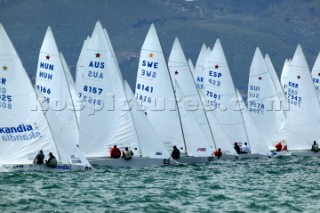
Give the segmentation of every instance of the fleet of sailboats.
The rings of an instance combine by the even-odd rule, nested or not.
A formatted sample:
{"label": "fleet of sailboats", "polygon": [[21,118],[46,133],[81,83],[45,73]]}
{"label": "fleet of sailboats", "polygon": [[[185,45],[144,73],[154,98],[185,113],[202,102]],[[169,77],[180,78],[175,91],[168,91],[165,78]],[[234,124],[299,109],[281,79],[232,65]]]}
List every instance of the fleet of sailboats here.
{"label": "fleet of sailboats", "polygon": [[[247,105],[245,103],[240,92],[235,88],[221,42],[217,39],[212,49],[203,44],[194,67],[191,60],[186,58],[178,38],[175,39],[167,62],[155,27],[151,25],[141,49],[134,92],[123,78],[107,31],[98,21],[92,34],[85,39],[77,64],[75,82],[63,55],[59,51],[53,35],[52,29],[48,26],[40,51],[34,88],[3,26],[0,23],[0,170],[79,171],[91,170],[92,166],[136,167],[153,166],[164,166],[182,163],[206,163],[222,159],[232,159],[255,158],[290,155],[305,156],[319,156],[319,152],[311,151],[312,144],[320,142],[320,135],[317,131],[320,127],[320,53],[317,58],[311,74],[300,44],[292,59],[286,59],[279,79],[268,54],[264,58],[259,48],[255,51],[250,68]],[[58,159],[58,165],[54,168],[34,163],[34,158],[41,149],[47,157],[50,151]],[[110,158],[110,151],[115,144],[123,151],[126,147],[134,153],[131,160]],[[236,152],[234,146],[237,142],[240,146],[247,143],[250,148],[249,153]],[[171,153],[174,146],[178,148],[181,157],[173,160]],[[275,147],[279,142],[288,149],[281,152],[275,152]],[[219,149],[223,155],[213,154]]]}

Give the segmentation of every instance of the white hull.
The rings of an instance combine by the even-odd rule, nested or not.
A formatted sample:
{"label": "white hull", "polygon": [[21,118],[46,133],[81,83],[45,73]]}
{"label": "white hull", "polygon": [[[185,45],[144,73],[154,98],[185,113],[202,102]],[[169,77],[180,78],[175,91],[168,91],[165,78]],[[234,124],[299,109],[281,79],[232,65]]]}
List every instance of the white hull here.
{"label": "white hull", "polygon": [[68,164],[57,164],[59,165],[55,168],[52,168],[47,166],[44,164],[40,165],[36,164],[14,164],[10,165],[9,164],[5,165],[0,165],[0,171],[5,171],[9,172],[16,171],[35,171],[54,172],[59,172],[78,171],[89,171],[93,169],[90,167],[78,165]]}
{"label": "white hull", "polygon": [[269,155],[254,154],[248,153],[250,154],[240,154],[238,155],[238,159],[251,159],[266,158],[271,158],[271,155],[267,156]]}
{"label": "white hull", "polygon": [[183,156],[181,156],[177,161],[178,163],[189,164],[207,163],[213,162],[214,161],[218,159],[218,158],[214,156],[202,157]]}
{"label": "white hull", "polygon": [[171,159],[161,159],[142,157],[134,157],[130,160],[126,160],[122,158],[116,159],[111,158],[107,157],[91,157],[93,158],[88,157],[89,162],[94,166],[103,167],[107,166],[112,167],[143,167],[156,166],[154,167],[173,165],[177,163],[175,160]]}
{"label": "white hull", "polygon": [[292,154],[290,150],[290,152],[288,151],[282,151],[278,152],[276,151],[271,151],[272,153],[272,157],[278,157],[287,156],[291,156]]}
{"label": "white hull", "polygon": [[314,152],[310,150],[290,150],[290,151],[292,154],[292,156],[308,157],[320,157],[320,151],[316,152]]}

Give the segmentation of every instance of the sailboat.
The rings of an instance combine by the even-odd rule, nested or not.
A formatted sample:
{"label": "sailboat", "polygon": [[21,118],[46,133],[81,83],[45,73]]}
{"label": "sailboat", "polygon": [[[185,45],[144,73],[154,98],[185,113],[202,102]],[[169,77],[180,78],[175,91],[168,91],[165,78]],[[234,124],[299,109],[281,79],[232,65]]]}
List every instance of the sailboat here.
{"label": "sailboat", "polygon": [[[128,102],[127,95],[120,71],[116,61],[112,47],[106,31],[102,27],[100,22],[97,22],[91,37],[83,54],[85,57],[83,58],[85,66],[80,69],[78,75],[83,77],[77,83],[78,91],[84,104],[84,108],[80,113],[80,149],[85,153],[92,165],[103,166],[126,167],[160,166],[176,163],[170,157],[166,149],[162,150],[160,145],[155,143],[160,142],[155,139],[149,140],[152,138],[157,138],[150,129],[147,122],[140,122],[144,119],[141,115],[145,116],[143,112],[128,110]],[[122,158],[118,159],[112,159],[109,154],[110,150],[115,144],[122,150],[126,147],[132,150],[134,154],[133,158],[129,161]],[[141,131],[145,131],[145,135],[142,135]],[[140,120],[136,120],[138,115]]]}
{"label": "sailboat", "polygon": [[193,76],[195,75],[195,68],[193,63],[191,59],[189,57],[188,62],[188,64],[190,69]]}
{"label": "sailboat", "polygon": [[319,156],[320,152],[316,153],[310,151],[314,141],[319,143],[320,137],[319,128],[320,130],[320,105],[308,66],[300,44],[299,44],[292,59],[288,68],[286,76],[288,80],[287,98],[290,105],[290,109],[287,113],[287,137],[288,149],[293,155],[308,156]]}
{"label": "sailboat", "polygon": [[188,152],[188,156],[211,156],[215,147],[210,127],[204,110],[203,109],[201,100],[196,87],[194,79],[183,51],[178,38],[175,38],[170,55],[168,61],[168,66],[170,74],[174,89],[176,92],[176,97],[179,101],[178,105],[178,109],[180,113],[180,119],[183,131],[184,137]]}
{"label": "sailboat", "polygon": [[204,89],[204,66],[208,51],[208,49],[205,44],[202,44],[202,46],[199,55],[197,59],[195,68],[194,77],[197,87],[198,88],[202,90]]}
{"label": "sailboat", "polygon": [[51,27],[48,27],[40,50],[35,83],[37,88],[44,97],[50,108],[54,110],[63,125],[67,128],[69,133],[73,139],[74,143],[79,144],[79,132],[78,119],[74,107],[73,98],[71,94],[69,82],[66,75],[54,37],[52,32]]}
{"label": "sailboat", "polygon": [[238,109],[239,107],[234,86],[233,82],[227,62],[219,39],[217,39],[214,46],[209,58],[205,66],[204,87],[205,87],[204,92],[205,97],[209,104],[216,113],[215,114],[217,118],[219,123],[224,131],[227,135],[232,145],[236,142],[239,144],[243,144],[248,141],[241,113]]}
{"label": "sailboat", "polygon": [[[251,143],[250,144],[251,153],[250,158],[255,157],[260,157],[262,156],[271,157],[271,153],[269,149],[258,130],[248,111],[246,106],[239,91],[237,90],[236,89],[236,94],[238,99],[239,105],[239,110],[241,110],[241,113],[243,117],[245,127],[247,132],[248,138],[248,139]],[[244,158],[248,156],[249,155],[239,155],[240,158]]]}
{"label": "sailboat", "polygon": [[[195,151],[190,150],[189,153],[187,142],[183,131],[184,131],[182,123],[181,123],[179,111],[175,96],[170,74],[165,60],[160,42],[156,32],[155,26],[152,24],[149,30],[141,50],[137,78],[135,94],[136,99],[139,101],[146,113],[148,118],[167,148],[168,152],[171,152],[173,146],[177,146],[180,151],[181,155],[177,162],[182,163],[199,163],[213,160],[212,155],[207,158],[198,155],[194,157]],[[207,152],[207,148],[205,151],[201,146],[199,152]]]}
{"label": "sailboat", "polygon": [[[1,135],[0,140],[0,164],[2,168],[10,170],[27,170],[50,171],[64,171],[87,170],[91,170],[91,166],[74,144],[70,142],[64,128],[54,128],[48,124],[47,120],[43,112],[35,91],[21,62],[18,55],[1,23],[0,25],[0,59],[1,71],[0,69],[1,96],[3,97],[1,101],[0,116]],[[58,159],[58,165],[56,168],[50,168],[44,165],[33,164],[33,161],[39,150],[43,150],[46,157],[50,151]],[[54,123],[60,125],[59,119],[55,119]],[[56,114],[49,112],[53,116]]]}
{"label": "sailboat", "polygon": [[[67,81],[68,89],[70,92],[71,98],[70,105],[70,109],[68,110],[72,110],[76,112],[75,113],[77,120],[77,129],[79,129],[80,117],[81,103],[77,93],[76,86],[75,82],[73,78],[70,70],[62,53],[60,51],[60,57],[63,67]],[[77,141],[77,145],[79,142],[80,141]]]}
{"label": "sailboat", "polygon": [[279,90],[274,83],[274,81],[271,76],[270,71],[273,72],[271,65],[269,63],[269,70],[262,55],[258,47],[256,50],[251,64],[250,71],[249,83],[248,88],[248,107],[250,115],[262,137],[267,144],[270,150],[274,150],[276,144],[282,141],[285,144],[286,137],[284,128],[283,128],[285,120],[282,104],[279,97]]}
{"label": "sailboat", "polygon": [[312,76],[316,91],[319,99],[320,97],[320,52],[317,57],[313,67],[312,70],[311,74]]}
{"label": "sailboat", "polygon": [[287,76],[288,72],[288,68],[291,62],[291,60],[289,59],[285,59],[285,60],[281,74],[281,78],[280,81],[283,88],[284,93],[285,97],[287,97],[288,89],[288,80]]}

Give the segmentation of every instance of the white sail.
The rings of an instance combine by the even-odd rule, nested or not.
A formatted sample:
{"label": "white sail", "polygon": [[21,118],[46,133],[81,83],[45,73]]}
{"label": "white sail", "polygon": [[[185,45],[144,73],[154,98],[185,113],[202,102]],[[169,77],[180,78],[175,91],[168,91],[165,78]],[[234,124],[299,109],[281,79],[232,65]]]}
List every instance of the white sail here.
{"label": "white sail", "polygon": [[43,95],[47,102],[57,115],[63,125],[68,128],[68,132],[73,139],[74,143],[78,144],[79,138],[79,132],[77,118],[74,110],[74,106],[73,101],[68,84],[64,69],[52,31],[50,27],[47,28],[46,34],[41,47],[39,57],[36,76],[36,87],[41,93]]}
{"label": "white sail", "polygon": [[172,146],[175,145],[179,148],[182,154],[186,154],[185,146],[177,109],[175,97],[169,73],[160,42],[156,32],[155,26],[152,24],[142,47],[140,55],[135,94],[136,99],[142,104],[146,111],[148,118],[166,146],[168,150],[172,151]]}
{"label": "white sail", "polygon": [[249,113],[240,93],[237,89],[236,91],[237,96],[239,103],[240,109],[242,113],[246,130],[247,132],[248,139],[250,142],[250,149],[252,154],[257,154],[270,156],[271,154],[268,147],[262,137],[258,130]]}
{"label": "white sail", "polygon": [[[192,114],[193,119],[188,118],[187,121],[192,121],[192,125],[194,129],[200,128],[201,132],[197,133],[202,135],[205,137],[201,140],[194,137],[189,140],[186,136],[193,133],[188,131],[183,128],[183,132],[185,137],[186,146],[188,146],[188,143],[197,144],[197,141],[203,141],[205,143],[201,146],[213,151],[213,144],[214,146],[212,135],[205,112],[203,109],[202,102],[198,93],[195,82],[179,41],[176,37],[169,57],[168,64],[169,69],[174,88],[177,90],[176,86],[180,86],[181,90],[179,97],[176,93],[176,97],[183,98],[181,100],[183,103],[179,105],[181,119],[182,118],[182,114],[181,110],[187,111],[183,114]],[[187,125],[186,123],[182,122],[182,126]],[[187,147],[188,153],[189,155],[189,150]],[[188,130],[192,131],[192,128]]]}
{"label": "white sail", "polygon": [[41,148],[46,155],[51,152],[60,160],[57,149],[52,137],[49,127],[42,111],[34,90],[26,72],[11,42],[1,23],[0,26],[0,93],[2,97],[0,111],[0,130],[0,164],[32,164],[34,158]]}
{"label": "white sail", "polygon": [[[87,170],[91,170],[91,166],[90,164],[78,147],[79,146],[75,144],[73,139],[69,133],[69,129],[64,127],[65,126],[52,108],[48,107],[48,110],[45,110],[44,113],[51,131],[53,137],[57,148],[59,153],[60,161],[66,163],[75,165],[79,165],[83,167]],[[37,92],[38,96],[40,100],[43,100],[43,96],[38,90]],[[42,103],[42,107],[47,107],[46,103]]]}
{"label": "white sail", "polygon": [[282,106],[281,106],[284,111],[288,110],[289,108],[286,96],[284,93],[284,91],[280,81],[278,77],[274,67],[270,58],[268,54],[266,54],[265,58],[265,62],[274,85],[276,90]]}
{"label": "white sail", "polygon": [[287,125],[288,131],[287,136],[288,150],[302,150],[306,149],[309,150],[313,143],[313,141],[316,141],[320,139],[320,135],[319,131],[320,127],[320,107],[317,95],[307,63],[301,47],[299,44],[294,55],[287,72],[288,84],[288,92],[287,97],[290,105],[290,109],[287,113]]}
{"label": "white sail", "polygon": [[206,101],[204,95],[200,89],[198,89],[200,97],[203,101],[204,106],[207,118],[209,122],[213,137],[214,141],[214,144],[216,149],[220,148],[223,153],[225,154],[237,156],[237,154],[230,141],[226,134],[219,123],[215,114],[216,112],[217,111],[213,111],[209,105],[206,105]]}
{"label": "white sail", "polygon": [[86,69],[85,60],[85,58],[86,50],[90,40],[90,39],[89,35],[84,42],[78,59],[76,69],[76,81],[75,81],[77,93],[78,91],[78,85],[82,85],[83,83],[81,82]]}
{"label": "white sail", "polygon": [[288,68],[291,62],[291,60],[285,59],[285,60],[282,71],[281,76],[281,85],[282,85],[285,97],[287,97],[288,87],[288,77],[287,79],[288,72]]}
{"label": "white sail", "polygon": [[135,98],[133,93],[130,87],[126,81],[125,86],[126,92],[128,99],[128,103],[132,103],[130,105],[131,112],[136,130],[137,136],[140,144],[141,150],[141,154],[143,157],[156,158],[160,158],[162,159],[167,158],[171,158],[166,148],[160,139],[156,131],[153,127],[142,109],[140,105]]}
{"label": "white sail", "polygon": [[124,110],[123,105],[126,101],[126,96],[122,81],[119,75],[120,72],[113,53],[110,42],[106,38],[105,32],[99,22],[97,22],[90,40],[84,54],[85,55],[84,62],[85,66],[83,69],[81,82],[77,83],[79,95],[83,102],[84,108],[80,113],[80,149],[89,157],[102,157],[109,156],[109,151],[115,144],[121,148],[128,147],[133,151],[136,156],[140,156],[140,148],[131,116],[130,111]]}
{"label": "white sail", "polygon": [[230,72],[222,47],[219,39],[218,38],[212,51],[207,64],[205,68],[205,74],[204,78],[205,86],[204,94],[209,104],[216,112],[215,114],[217,118],[219,123],[224,131],[227,135],[232,144],[235,142],[239,142],[241,143],[248,142],[241,113],[238,109],[239,107],[232,78]]}
{"label": "white sail", "polygon": [[73,101],[69,103],[72,104],[72,108],[69,109],[75,112],[77,120],[77,126],[79,130],[80,116],[81,105],[80,100],[77,93],[76,88],[75,82],[73,78],[70,70],[68,66],[62,53],[60,51],[60,57],[66,77],[68,85],[72,100]]}
{"label": "white sail", "polygon": [[251,65],[250,70],[248,90],[248,107],[250,115],[257,127],[257,128],[270,149],[274,149],[274,147],[280,140],[285,140],[285,136],[283,126],[285,119],[278,94],[278,91],[270,74],[268,68],[260,51],[257,47]]}
{"label": "white sail", "polygon": [[193,77],[195,74],[195,68],[191,59],[189,57],[188,62],[188,64],[191,71]]}
{"label": "white sail", "polygon": [[204,89],[204,67],[205,61],[207,54],[207,50],[208,50],[205,44],[202,44],[202,46],[197,60],[196,63],[194,75],[195,83],[196,81],[197,88],[202,89],[200,90]]}
{"label": "white sail", "polygon": [[176,98],[179,100],[178,106],[179,106],[180,117],[182,125],[184,136],[188,154],[188,156],[199,157],[204,157],[211,156],[213,152],[214,148],[213,146],[213,142],[209,143],[208,139],[205,136],[201,127],[198,123],[197,114],[190,110],[186,104],[186,97],[183,93],[177,81],[175,81]]}
{"label": "white sail", "polygon": [[36,109],[40,109],[40,106],[36,99],[36,95],[30,81],[14,48],[2,25],[0,23],[0,64],[1,68],[0,73],[1,96],[2,96],[0,112],[1,138],[0,160],[1,164],[23,164],[32,163],[33,159],[39,150],[42,149],[47,153],[50,151],[57,154],[57,151],[48,126],[41,110],[37,111]]}
{"label": "white sail", "polygon": [[320,53],[319,53],[316,60],[311,73],[315,87],[318,97],[319,99],[320,97]]}

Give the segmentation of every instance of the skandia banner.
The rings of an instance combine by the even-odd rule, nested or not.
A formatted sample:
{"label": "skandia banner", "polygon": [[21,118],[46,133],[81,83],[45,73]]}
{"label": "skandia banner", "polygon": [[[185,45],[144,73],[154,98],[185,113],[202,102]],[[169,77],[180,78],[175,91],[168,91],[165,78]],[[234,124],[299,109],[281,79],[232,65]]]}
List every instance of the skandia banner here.
{"label": "skandia banner", "polygon": [[33,126],[29,124],[19,124],[21,125],[10,127],[0,127],[0,133],[2,141],[20,141],[33,140],[37,138],[41,135],[39,131],[34,130]]}

